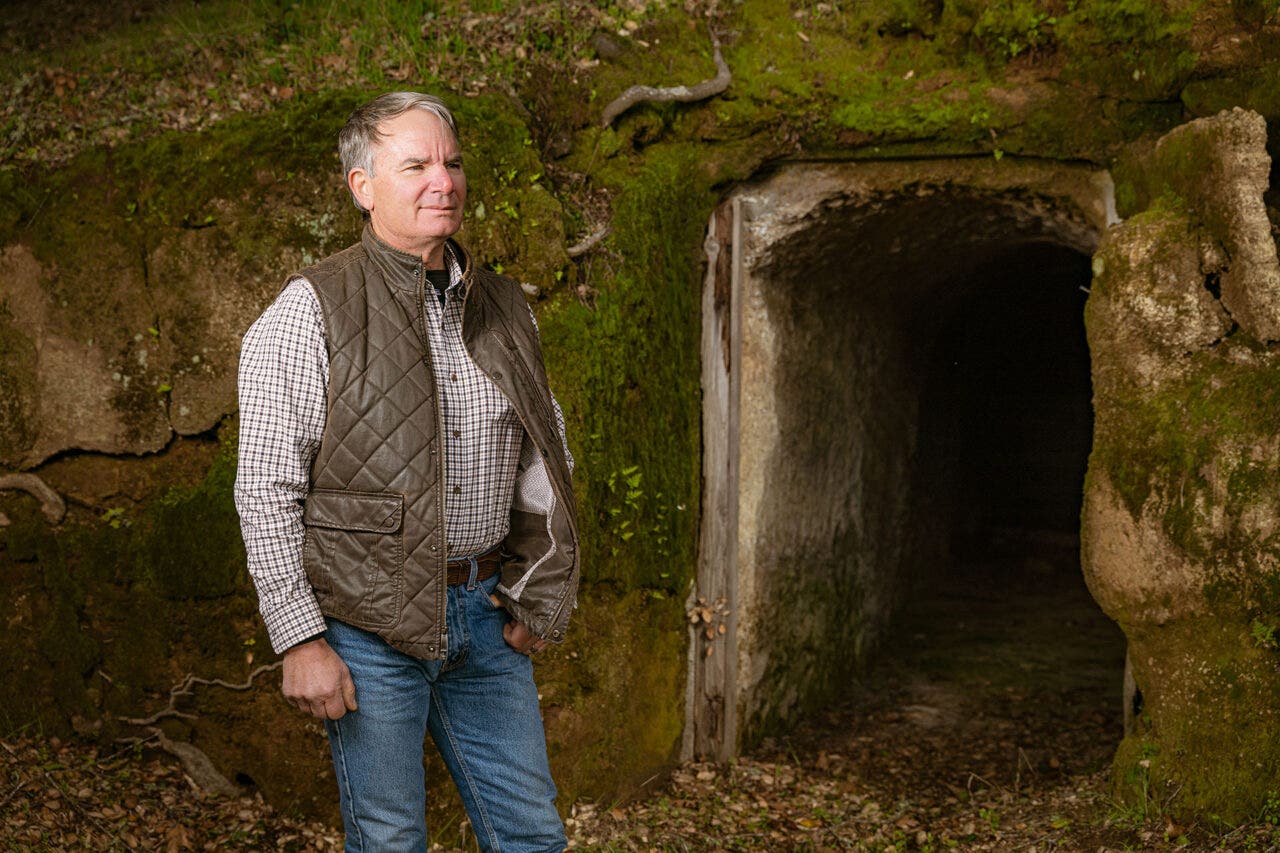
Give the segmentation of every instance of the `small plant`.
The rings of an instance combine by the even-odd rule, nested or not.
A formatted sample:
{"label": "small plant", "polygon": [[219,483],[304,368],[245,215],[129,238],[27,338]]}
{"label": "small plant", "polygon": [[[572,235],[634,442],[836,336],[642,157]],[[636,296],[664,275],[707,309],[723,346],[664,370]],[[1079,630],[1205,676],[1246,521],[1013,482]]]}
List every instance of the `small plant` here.
{"label": "small plant", "polygon": [[1259,821],[1274,827],[1280,827],[1280,793],[1272,792],[1267,797],[1262,808],[1259,813]]}
{"label": "small plant", "polygon": [[988,5],[973,27],[973,35],[995,49],[1005,60],[1011,60],[1026,52],[1054,45],[1053,29],[1058,19],[1048,12],[1037,8],[1033,4],[1024,2],[1001,2]]}
{"label": "small plant", "polygon": [[1269,621],[1265,622],[1256,618],[1251,622],[1251,635],[1255,645],[1260,648],[1271,650],[1275,650],[1280,647],[1277,641],[1276,635],[1277,625]]}
{"label": "small plant", "polygon": [[[624,541],[629,541],[636,533],[632,527],[633,519],[639,516],[641,509],[640,501],[644,494],[640,485],[643,477],[638,465],[632,465],[611,473],[607,481],[607,486],[611,494],[621,499],[621,505],[610,506],[607,511],[610,519],[614,521],[611,532]],[[627,509],[632,518],[619,518],[623,513]]]}
{"label": "small plant", "polygon": [[113,507],[106,510],[99,518],[114,529],[126,528],[131,526],[131,521],[125,516],[126,510],[122,507]]}

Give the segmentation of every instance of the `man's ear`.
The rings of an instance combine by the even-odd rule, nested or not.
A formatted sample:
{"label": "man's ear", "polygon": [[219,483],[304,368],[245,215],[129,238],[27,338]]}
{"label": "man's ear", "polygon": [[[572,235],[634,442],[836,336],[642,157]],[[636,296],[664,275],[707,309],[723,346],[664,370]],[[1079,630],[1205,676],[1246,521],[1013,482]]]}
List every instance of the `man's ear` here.
{"label": "man's ear", "polygon": [[357,167],[349,171],[347,177],[348,185],[355,198],[366,211],[372,210],[373,202],[370,184],[370,177],[364,169]]}

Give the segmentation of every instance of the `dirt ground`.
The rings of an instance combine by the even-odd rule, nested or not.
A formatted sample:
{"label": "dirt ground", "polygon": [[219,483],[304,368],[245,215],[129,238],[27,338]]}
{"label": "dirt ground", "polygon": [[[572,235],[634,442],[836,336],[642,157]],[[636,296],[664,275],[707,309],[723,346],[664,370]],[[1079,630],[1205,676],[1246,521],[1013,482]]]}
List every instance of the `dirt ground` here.
{"label": "dirt ground", "polygon": [[[1121,692],[1124,638],[1094,604],[1081,580],[1073,547],[1053,540],[1029,547],[1025,541],[963,566],[911,603],[883,647],[877,665],[839,702],[728,765],[683,764],[634,801],[610,804],[577,803],[566,821],[571,849],[599,851],[1070,851],[1177,850],[1266,851],[1280,848],[1280,830],[1261,823],[1234,829],[1180,824],[1155,810],[1116,804],[1109,795],[1107,765],[1122,733]],[[202,795],[168,756],[132,748],[112,753],[26,734],[0,741],[0,851],[211,850],[340,850],[340,833],[332,828],[289,820],[256,798],[229,799]]]}
{"label": "dirt ground", "polygon": [[700,851],[973,850],[1007,851],[1276,850],[1280,837],[1273,825],[1257,824],[1236,829],[1180,824],[1153,807],[1121,806],[1110,796],[1108,766],[1122,733],[1123,635],[1095,604],[1083,584],[1074,542],[1059,536],[1012,535],[911,602],[873,668],[845,700],[727,767],[694,764],[679,768],[662,789],[640,801],[607,809],[586,809],[573,818],[573,845],[579,849]]}

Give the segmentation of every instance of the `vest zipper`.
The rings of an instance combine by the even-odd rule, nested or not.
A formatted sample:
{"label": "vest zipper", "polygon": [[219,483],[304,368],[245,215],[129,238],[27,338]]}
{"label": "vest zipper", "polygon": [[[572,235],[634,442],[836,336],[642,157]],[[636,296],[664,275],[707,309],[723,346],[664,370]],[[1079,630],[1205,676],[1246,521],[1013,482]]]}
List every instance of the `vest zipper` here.
{"label": "vest zipper", "polygon": [[[528,424],[520,410],[502,388],[474,358],[467,347],[467,337],[463,334],[464,351],[467,351],[468,356],[476,366],[503,395],[507,397],[526,434],[532,439],[532,434],[529,429]],[[467,281],[470,270],[470,257],[468,256],[463,278],[466,289],[464,293],[460,318],[460,333],[465,332],[465,320],[467,304],[472,292],[472,282]],[[549,629],[558,631],[557,624],[568,600],[569,596],[565,595],[560,598],[548,625]],[[558,488],[555,479],[548,471],[547,479],[556,500],[563,511],[568,506]],[[538,451],[543,454],[543,466],[547,466],[547,448],[537,447]],[[574,520],[570,517],[569,526],[573,536],[575,524]],[[563,548],[565,543],[558,543],[558,547]],[[518,362],[519,358],[512,358],[513,363]]]}
{"label": "vest zipper", "polygon": [[[420,261],[415,268],[415,285],[418,317],[424,346],[424,359],[433,388],[435,403],[437,461],[437,529],[446,533],[444,503],[446,499],[445,468],[443,439],[444,431],[440,402],[440,390],[437,386],[427,324],[425,304],[425,264]],[[441,660],[447,659],[447,538],[442,549],[446,551],[440,558],[438,566],[441,592],[437,599],[437,635]]]}

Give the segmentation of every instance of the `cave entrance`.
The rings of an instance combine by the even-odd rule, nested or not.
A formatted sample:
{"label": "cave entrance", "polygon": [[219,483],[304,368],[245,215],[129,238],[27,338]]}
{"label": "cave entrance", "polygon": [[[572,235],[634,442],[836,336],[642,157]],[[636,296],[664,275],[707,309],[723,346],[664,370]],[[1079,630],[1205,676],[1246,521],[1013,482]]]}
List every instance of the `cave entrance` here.
{"label": "cave entrance", "polygon": [[685,755],[723,758],[817,702],[843,691],[885,635],[890,619],[910,593],[951,582],[994,544],[1028,534],[1075,542],[1091,428],[1089,370],[1082,318],[1092,253],[1114,214],[1109,175],[1086,166],[986,159],[790,165],[732,193],[713,215],[707,238],[708,271],[703,296],[704,487],[698,582],[690,602],[691,634]]}

